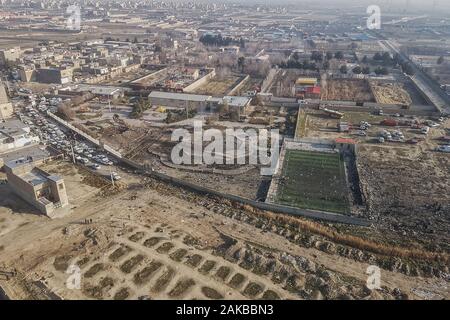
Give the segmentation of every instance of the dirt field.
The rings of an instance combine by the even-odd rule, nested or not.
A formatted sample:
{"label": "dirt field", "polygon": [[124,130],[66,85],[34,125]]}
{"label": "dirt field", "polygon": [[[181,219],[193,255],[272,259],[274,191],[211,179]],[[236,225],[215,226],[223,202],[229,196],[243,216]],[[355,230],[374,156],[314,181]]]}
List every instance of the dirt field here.
{"label": "dirt field", "polygon": [[[361,121],[367,121],[373,125],[366,132],[367,136],[362,137],[352,133],[337,132],[336,127],[338,120],[332,119],[312,109],[308,114],[308,124],[307,137],[318,137],[330,139],[334,139],[338,137],[351,138],[358,142],[358,154],[357,159],[359,175],[367,205],[364,215],[379,222],[380,226],[385,230],[396,230],[398,236],[392,238],[392,243],[402,243],[406,237],[414,244],[447,252],[450,251],[448,230],[450,222],[448,214],[450,204],[449,189],[450,185],[449,176],[450,159],[448,155],[434,151],[440,142],[439,138],[445,135],[444,128],[449,126],[449,120],[439,127],[432,129],[427,137],[418,134],[416,130],[406,127],[387,127],[379,125],[380,121],[387,117],[360,112],[346,112],[343,120],[357,125]],[[404,135],[406,140],[411,139],[425,139],[416,145],[401,143],[389,143],[380,144],[373,141],[381,130],[400,130]]]}
{"label": "dirt field", "polygon": [[[16,270],[16,276],[8,280],[0,279],[0,286],[10,298],[21,299],[81,299],[235,299],[239,298],[258,299],[321,299],[325,298],[346,299],[356,298],[379,299],[431,299],[448,298],[447,283],[441,276],[426,275],[421,268],[399,258],[395,260],[330,241],[303,228],[292,227],[293,223],[288,224],[232,204],[201,196],[148,179],[138,181],[134,175],[123,175],[129,189],[119,194],[96,193],[97,188],[84,184],[90,180],[76,174],[71,164],[52,165],[53,171],[65,176],[69,196],[78,189],[80,194],[70,198],[72,212],[63,218],[51,220],[41,216],[30,214],[28,207],[17,200],[14,208],[3,202],[0,208],[1,242],[0,257],[2,270]],[[382,266],[382,289],[371,291],[365,287],[367,265],[374,263]],[[65,284],[74,265],[81,269],[81,289],[70,289]],[[406,265],[424,277],[415,277],[401,270]],[[87,218],[93,219],[92,225],[82,223]],[[0,188],[3,200],[7,186]],[[315,224],[308,223],[303,225],[311,227]]]}
{"label": "dirt field", "polygon": [[359,149],[360,176],[366,189],[366,194],[369,205],[369,214],[377,219],[382,224],[396,230],[402,235],[410,237],[420,243],[429,245],[433,248],[446,251],[450,250],[450,237],[448,233],[450,229],[450,218],[448,214],[450,210],[450,178],[449,174],[450,162],[448,155],[435,152],[428,149],[427,145],[422,145],[419,150],[408,147],[400,147],[372,146],[366,145]]}
{"label": "dirt field", "polygon": [[204,85],[194,91],[195,94],[202,94],[216,96],[222,96],[227,94],[242,78],[238,76],[230,76],[220,77],[216,77],[210,80]]}
{"label": "dirt field", "polygon": [[389,83],[371,82],[370,85],[376,101],[377,103],[386,104],[411,105],[412,101],[407,91],[403,87],[403,86],[397,83]]}
{"label": "dirt field", "polygon": [[[252,199],[260,199],[264,186],[261,185],[263,180],[260,174],[259,168],[252,166],[234,166],[231,170],[241,168],[243,173],[225,175],[212,173],[212,166],[200,166],[194,167],[199,170],[203,168],[204,172],[189,170],[192,166],[171,166],[170,155],[172,149],[175,143],[170,141],[171,130],[167,129],[162,129],[154,128],[150,130],[142,129],[130,130],[122,134],[118,133],[104,136],[105,141],[124,154],[129,158],[140,163],[148,164],[156,170],[163,172],[171,176],[208,187],[220,191],[230,193]],[[228,170],[231,168],[227,165],[224,170]],[[218,170],[221,166],[213,166]]]}
{"label": "dirt field", "polygon": [[328,80],[324,83],[322,81],[322,94],[321,99],[324,100],[353,101],[374,102],[375,100],[370,90],[367,80],[345,79],[336,79],[334,80]]}

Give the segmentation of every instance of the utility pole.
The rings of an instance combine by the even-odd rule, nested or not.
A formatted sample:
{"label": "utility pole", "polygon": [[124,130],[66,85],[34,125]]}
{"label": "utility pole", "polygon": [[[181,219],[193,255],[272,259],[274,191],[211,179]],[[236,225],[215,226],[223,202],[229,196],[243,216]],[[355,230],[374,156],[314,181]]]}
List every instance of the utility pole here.
{"label": "utility pole", "polygon": [[109,168],[111,181],[113,187],[115,187],[115,184],[111,169],[112,168]]}
{"label": "utility pole", "polygon": [[74,144],[70,143],[71,148],[72,158],[74,165],[76,163],[75,159],[74,148],[73,150],[73,145]]}

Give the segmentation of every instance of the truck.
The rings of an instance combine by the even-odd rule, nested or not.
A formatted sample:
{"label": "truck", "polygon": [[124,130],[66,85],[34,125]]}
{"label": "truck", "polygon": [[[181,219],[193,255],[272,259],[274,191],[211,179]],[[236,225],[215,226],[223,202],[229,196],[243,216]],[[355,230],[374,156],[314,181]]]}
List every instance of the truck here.
{"label": "truck", "polygon": [[339,119],[343,118],[344,115],[345,114],[338,111],[325,108],[322,110],[328,115],[333,118]]}

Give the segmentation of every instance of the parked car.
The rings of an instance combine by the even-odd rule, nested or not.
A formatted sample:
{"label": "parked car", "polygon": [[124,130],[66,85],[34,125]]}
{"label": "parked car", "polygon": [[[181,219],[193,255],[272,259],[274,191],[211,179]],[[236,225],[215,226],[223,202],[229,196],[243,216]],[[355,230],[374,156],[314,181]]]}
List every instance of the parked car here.
{"label": "parked car", "polygon": [[99,170],[101,167],[99,164],[95,163],[91,165],[91,168],[95,170]]}
{"label": "parked car", "polygon": [[114,181],[117,181],[121,179],[121,178],[116,172],[112,172],[111,175]]}
{"label": "parked car", "polygon": [[364,131],[358,131],[355,133],[359,136],[367,136],[367,133]]}

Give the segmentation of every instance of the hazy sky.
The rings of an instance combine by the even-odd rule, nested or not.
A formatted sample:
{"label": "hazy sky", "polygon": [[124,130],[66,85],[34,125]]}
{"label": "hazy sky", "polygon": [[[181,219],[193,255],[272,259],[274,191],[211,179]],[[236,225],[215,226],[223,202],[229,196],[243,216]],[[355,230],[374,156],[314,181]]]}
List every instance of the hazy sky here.
{"label": "hazy sky", "polygon": [[450,0],[209,0],[213,2],[225,2],[255,4],[259,3],[273,5],[305,4],[305,8],[312,7],[321,7],[334,8],[339,7],[342,9],[360,7],[358,6],[378,5],[387,11],[394,11],[401,12],[405,11],[409,13],[429,13],[431,12],[442,13],[450,10]]}

